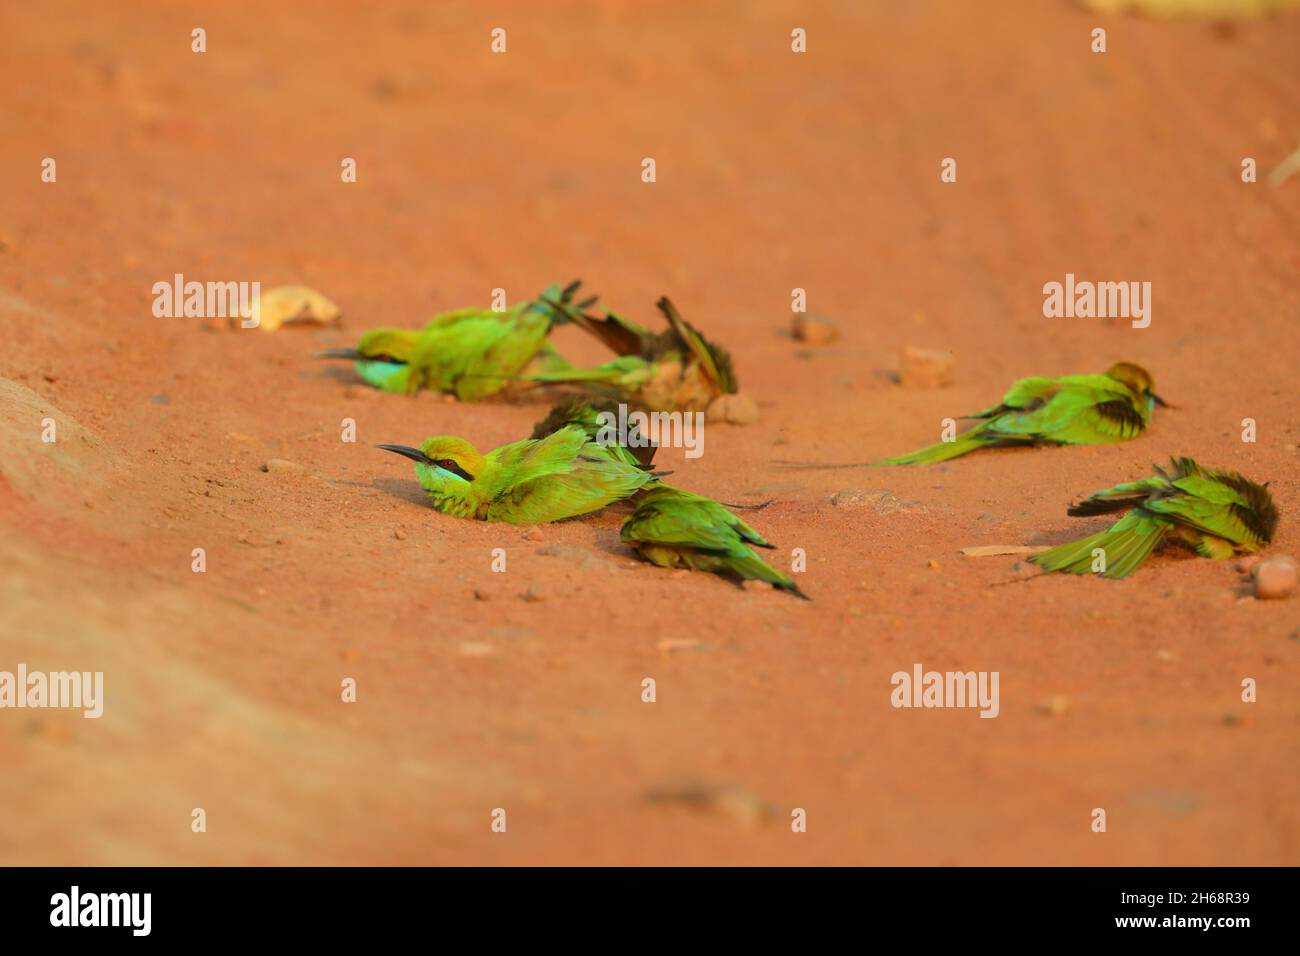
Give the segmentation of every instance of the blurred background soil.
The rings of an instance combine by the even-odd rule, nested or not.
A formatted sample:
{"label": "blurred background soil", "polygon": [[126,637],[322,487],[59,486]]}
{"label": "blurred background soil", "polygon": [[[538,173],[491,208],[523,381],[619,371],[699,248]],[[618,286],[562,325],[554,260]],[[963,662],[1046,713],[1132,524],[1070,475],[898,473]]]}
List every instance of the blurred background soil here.
{"label": "blurred background soil", "polygon": [[[1231,564],[1162,554],[1125,582],[1057,576],[1014,585],[1016,557],[963,557],[964,545],[1060,542],[1099,525],[1064,514],[1071,500],[1181,453],[1269,481],[1285,517],[1272,551],[1296,554],[1300,176],[1271,190],[1262,175],[1300,145],[1300,16],[1219,24],[1095,15],[1066,2],[299,4],[52,3],[0,5],[0,670],[104,670],[106,712],[0,711],[0,862],[83,864],[307,863],[1295,864],[1300,843],[1300,602],[1253,600]],[[460,433],[484,449],[526,435],[546,404],[470,404],[375,394],[310,356],[378,324],[417,325],[441,309],[486,303],[497,286],[514,301],[578,275],[611,306],[650,324],[660,293],[733,352],[742,387],[763,413],[752,427],[709,425],[702,459],[664,452],[676,484],[731,502],[774,502],[752,516],[782,561],[805,548],[810,602],[636,563],[618,542],[619,513],[544,528],[536,541],[522,529],[445,519],[425,505],[406,463],[371,446]],[[1140,440],[1116,447],[990,452],[933,468],[796,472],[774,461],[863,462],[935,442],[941,419],[987,407],[1018,376],[1099,371],[1120,358],[1147,365],[1172,409]],[[151,286],[180,272],[188,279],[311,285],[343,307],[342,328],[214,332],[202,320],[154,318]],[[891,708],[890,675],[920,662],[928,669],[1000,671],[1001,716]],[[1153,323],[1042,317],[1043,283],[1078,278],[1153,283]],[[957,367],[951,388],[905,390],[892,379],[906,345],[951,351]],[[788,335],[792,288],[841,329],[837,342],[811,348]],[[600,347],[568,328],[556,342],[578,361],[601,360]],[[1240,182],[1245,156],[1259,161],[1261,183]],[[958,183],[939,182],[942,158],[958,159]],[[1108,833],[1090,832],[1092,808],[1108,810]],[[342,158],[357,159],[358,182],[340,183]],[[1097,25],[1108,29],[1108,53],[1088,49]],[[1258,680],[1258,703],[1240,702],[1243,678]],[[40,443],[43,418],[57,420],[59,442]],[[807,30],[807,54],[790,52],[792,28]],[[57,159],[57,183],[40,182],[42,158]],[[507,54],[488,49],[496,26],[507,28]],[[1239,440],[1244,417],[1258,421],[1258,443]],[[505,836],[488,828],[496,807],[509,813]],[[507,549],[508,573],[490,572],[495,547]],[[640,181],[642,158],[657,160],[657,183]],[[357,443],[340,442],[342,419],[356,419]],[[807,833],[790,832],[794,807],[807,810]],[[206,548],[207,573],[191,573],[193,548]],[[205,808],[207,833],[191,833],[192,808]],[[345,677],[357,680],[357,703],[339,701]],[[640,701],[645,677],[657,680],[657,703]],[[207,53],[189,49],[197,26],[207,29]],[[271,457],[303,470],[262,472]]]}

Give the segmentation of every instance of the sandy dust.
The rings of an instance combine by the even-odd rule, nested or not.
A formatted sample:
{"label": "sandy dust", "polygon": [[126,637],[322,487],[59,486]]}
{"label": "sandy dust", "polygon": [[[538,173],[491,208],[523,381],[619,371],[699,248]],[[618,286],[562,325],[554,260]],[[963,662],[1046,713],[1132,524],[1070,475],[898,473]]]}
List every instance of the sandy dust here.
{"label": "sandy dust", "polygon": [[[666,4],[309,5],[49,2],[0,9],[0,666],[105,671],[106,704],[99,721],[66,711],[0,711],[0,863],[1295,864],[1300,843],[1300,600],[1255,601],[1230,563],[1161,555],[1125,582],[1057,576],[1010,586],[1018,556],[966,557],[963,546],[1056,543],[1097,526],[1064,514],[1071,500],[1181,453],[1271,482],[1284,517],[1273,552],[1296,554],[1300,178],[1270,190],[1262,175],[1300,144],[1299,17],[1226,26],[1094,17],[1066,3]],[[678,485],[736,503],[775,501],[752,518],[784,560],[803,547],[812,601],[637,563],[618,541],[619,513],[526,532],[445,518],[426,506],[405,463],[371,445],[459,433],[485,449],[527,434],[546,404],[477,405],[375,394],[309,356],[379,324],[417,325],[438,310],[486,302],[495,286],[517,299],[574,276],[644,322],[660,293],[733,352],[742,386],[763,411],[757,426],[710,426],[703,458],[664,453]],[[986,454],[931,468],[794,472],[774,461],[864,462],[934,442],[941,419],[985,407],[1020,375],[1099,371],[1121,357],[1146,364],[1171,402],[1144,438],[1122,446]],[[210,332],[202,320],[153,317],[151,286],[179,272],[191,279],[313,285],[344,309],[342,328]],[[1065,276],[1153,282],[1153,325],[1042,317],[1042,285]],[[918,662],[928,669],[1000,671],[1001,714],[891,708],[889,676]],[[907,345],[952,351],[954,386],[903,390],[891,377]],[[841,328],[838,342],[809,349],[787,335],[792,288]],[[600,347],[567,328],[556,343],[577,360],[600,360]],[[1109,29],[1109,53],[1087,49],[1098,21]],[[1242,157],[1258,159],[1261,183],[1240,182]],[[508,28],[508,54],[489,52],[492,27]],[[939,182],[940,159],[958,159],[958,183]],[[790,53],[792,27],[808,30],[808,54]],[[302,473],[261,471],[275,457],[303,465]],[[190,52],[193,27],[207,28],[208,53]],[[491,573],[491,549],[506,548],[509,572]],[[40,181],[41,158],[57,158],[57,183]],[[358,182],[340,183],[342,158],[357,159]],[[1258,680],[1258,703],[1239,700],[1244,677]],[[1240,442],[1244,417],[1258,421],[1258,443]],[[506,835],[489,829],[494,807],[508,811]],[[1108,832],[1090,832],[1094,807],[1107,809]],[[807,810],[807,833],[790,832],[793,808]],[[58,422],[58,443],[40,442],[44,418]],[[640,181],[645,156],[657,160],[657,183]],[[357,443],[340,441],[342,419],[357,421]],[[206,810],[207,833],[190,832],[194,807]]]}

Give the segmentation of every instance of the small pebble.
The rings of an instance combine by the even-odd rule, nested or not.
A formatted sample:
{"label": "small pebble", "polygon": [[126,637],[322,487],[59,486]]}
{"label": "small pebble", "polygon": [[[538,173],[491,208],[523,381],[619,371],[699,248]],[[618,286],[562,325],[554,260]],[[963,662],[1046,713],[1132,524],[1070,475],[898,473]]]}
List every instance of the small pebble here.
{"label": "small pebble", "polygon": [[1252,568],[1255,597],[1261,599],[1280,599],[1288,597],[1295,591],[1297,583],[1297,567],[1294,559],[1289,556],[1276,556],[1262,560]]}
{"label": "small pebble", "polygon": [[692,649],[700,647],[700,642],[692,639],[665,639],[658,642],[656,646],[658,650],[664,653],[670,653],[675,651]]}
{"label": "small pebble", "polygon": [[540,528],[536,527],[531,527],[523,534],[524,539],[533,542],[539,542],[543,540],[543,534]]}
{"label": "small pebble", "polygon": [[727,394],[714,399],[706,411],[706,421],[743,425],[753,424],[759,420],[760,414],[756,402],[746,396],[737,394]]}
{"label": "small pebble", "polygon": [[811,344],[825,344],[833,341],[838,338],[838,330],[834,324],[824,316],[801,314],[795,314],[792,319],[792,335],[797,340]]}
{"label": "small pebble", "polygon": [[954,379],[954,360],[951,353],[914,347],[907,347],[903,350],[899,376],[900,383],[906,387],[933,388],[951,385]]}
{"label": "small pebble", "polygon": [[274,458],[269,460],[263,465],[261,470],[265,472],[280,473],[299,473],[305,470],[304,466],[288,460],[279,458]]}
{"label": "small pebble", "polygon": [[394,537],[398,540],[406,540],[408,536],[406,531],[400,528],[394,530]]}
{"label": "small pebble", "polygon": [[545,592],[542,586],[534,584],[529,586],[522,597],[526,602],[535,603],[543,601],[545,597]]}
{"label": "small pebble", "polygon": [[1065,713],[1069,707],[1069,701],[1064,695],[1054,695],[1047,698],[1039,704],[1037,709],[1041,713],[1052,716],[1059,716]]}
{"label": "small pebble", "polygon": [[492,598],[489,592],[480,588],[475,588],[473,591],[473,595],[476,600],[484,602],[488,601]]}

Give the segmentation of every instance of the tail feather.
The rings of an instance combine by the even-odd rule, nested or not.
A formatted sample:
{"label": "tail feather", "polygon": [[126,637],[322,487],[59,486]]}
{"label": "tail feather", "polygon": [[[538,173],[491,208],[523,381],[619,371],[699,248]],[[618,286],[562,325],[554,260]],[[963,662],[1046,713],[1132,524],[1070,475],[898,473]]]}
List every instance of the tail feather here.
{"label": "tail feather", "polygon": [[727,556],[721,560],[731,571],[744,579],[751,579],[763,581],[805,600],[812,600],[803,593],[793,579],[765,562],[752,552],[744,556]]}
{"label": "tail feather", "polygon": [[881,461],[879,465],[903,465],[936,463],[949,460],[968,453],[987,444],[982,438],[985,427],[980,425],[963,432],[950,442],[943,442],[903,455]]}
{"label": "tail feather", "polygon": [[1169,530],[1169,523],[1140,510],[1131,513],[1106,530],[1032,556],[1029,560],[1047,570],[1076,574],[1092,573],[1096,550],[1101,549],[1106,569],[1098,573],[1105,577],[1116,579],[1127,577],[1148,557]]}

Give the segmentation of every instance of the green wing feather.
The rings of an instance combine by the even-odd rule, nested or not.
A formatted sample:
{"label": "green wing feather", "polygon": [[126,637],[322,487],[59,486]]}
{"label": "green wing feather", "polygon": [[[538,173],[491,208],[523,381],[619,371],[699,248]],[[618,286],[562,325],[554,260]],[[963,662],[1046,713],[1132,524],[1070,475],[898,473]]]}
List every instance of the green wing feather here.
{"label": "green wing feather", "polygon": [[726,508],[713,500],[659,484],[645,495],[623,525],[621,537],[646,560],[663,567],[683,567],[765,581],[806,599],[792,579],[761,560],[749,544],[771,547],[758,533]]}
{"label": "green wing feather", "polygon": [[541,440],[528,439],[503,446],[486,456],[493,467],[487,519],[522,524],[549,522],[592,512],[630,496],[656,480],[653,475],[624,460],[609,449],[588,441],[582,426],[568,425]]}
{"label": "green wing feather", "polygon": [[1156,547],[1172,526],[1171,522],[1137,508],[1123,517],[1107,530],[1032,556],[1030,560],[1048,571],[1061,571],[1074,574],[1092,573],[1096,549],[1102,549],[1105,569],[1098,574],[1113,579],[1124,578],[1133,572]]}

